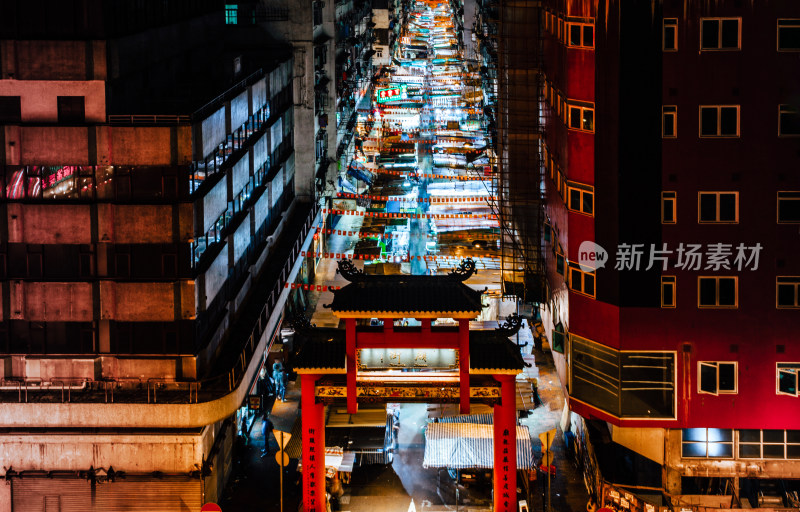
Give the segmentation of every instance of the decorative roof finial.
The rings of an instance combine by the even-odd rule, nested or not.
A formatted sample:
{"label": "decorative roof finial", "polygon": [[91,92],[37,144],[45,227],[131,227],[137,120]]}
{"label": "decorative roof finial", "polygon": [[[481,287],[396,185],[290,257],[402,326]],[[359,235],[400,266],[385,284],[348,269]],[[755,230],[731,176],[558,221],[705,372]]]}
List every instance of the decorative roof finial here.
{"label": "decorative roof finial", "polygon": [[476,267],[476,263],[471,257],[467,257],[461,261],[458,267],[448,274],[452,278],[462,281],[469,279],[473,274],[477,273]]}
{"label": "decorative roof finial", "polygon": [[362,281],[365,275],[362,270],[356,268],[352,260],[344,258],[338,261],[337,273],[341,274],[344,278],[351,282]]}

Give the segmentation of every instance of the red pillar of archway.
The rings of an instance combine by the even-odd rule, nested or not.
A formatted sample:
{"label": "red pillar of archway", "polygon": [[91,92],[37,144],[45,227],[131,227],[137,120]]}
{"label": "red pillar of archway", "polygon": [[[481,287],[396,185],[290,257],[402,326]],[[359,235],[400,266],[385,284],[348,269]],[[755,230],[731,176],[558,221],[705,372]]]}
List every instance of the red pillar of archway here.
{"label": "red pillar of archway", "polygon": [[324,420],[324,405],[315,401],[315,390],[316,382],[320,376],[312,374],[301,374],[301,383],[302,441],[303,481],[303,500],[304,510],[308,512],[326,512],[325,474],[325,443]]}
{"label": "red pillar of archway", "polygon": [[460,414],[469,414],[470,410],[470,395],[469,372],[470,365],[469,354],[469,319],[459,319],[459,379],[460,381],[459,392]]}
{"label": "red pillar of archway", "polygon": [[345,318],[346,334],[346,368],[347,372],[346,381],[346,393],[347,409],[349,414],[356,414],[358,409],[357,400],[357,389],[356,344],[356,318]]}
{"label": "red pillar of archway", "polygon": [[493,377],[501,383],[501,403],[494,406],[493,434],[494,460],[494,478],[493,483],[494,495],[493,512],[515,512],[517,507],[516,492],[516,474],[517,464],[515,375],[496,375]]}

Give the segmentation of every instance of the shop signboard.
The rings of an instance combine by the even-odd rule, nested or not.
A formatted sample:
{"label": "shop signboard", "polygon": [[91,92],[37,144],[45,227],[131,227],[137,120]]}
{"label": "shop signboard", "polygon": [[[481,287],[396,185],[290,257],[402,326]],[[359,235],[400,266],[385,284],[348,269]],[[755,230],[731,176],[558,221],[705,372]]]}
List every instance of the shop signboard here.
{"label": "shop signboard", "polygon": [[251,410],[260,410],[261,406],[261,396],[257,394],[248,395],[248,408]]}
{"label": "shop signboard", "polygon": [[391,101],[404,100],[408,99],[407,86],[404,84],[400,85],[376,90],[377,103],[385,103]]}

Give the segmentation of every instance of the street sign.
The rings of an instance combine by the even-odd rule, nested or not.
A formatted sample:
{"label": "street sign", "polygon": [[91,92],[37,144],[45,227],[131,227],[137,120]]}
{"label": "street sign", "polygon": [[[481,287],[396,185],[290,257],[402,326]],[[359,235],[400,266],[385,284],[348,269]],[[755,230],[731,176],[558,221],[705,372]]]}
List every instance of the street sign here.
{"label": "street sign", "polygon": [[550,466],[553,462],[554,457],[554,453],[551,451],[545,451],[544,453],[543,451],[542,465],[546,467]]}
{"label": "street sign", "polygon": [[291,438],[291,434],[286,432],[279,431],[275,431],[275,436],[281,450],[285,448]]}
{"label": "street sign", "polygon": [[408,99],[407,89],[407,85],[403,84],[402,85],[379,89],[376,90],[377,103],[385,103],[390,101],[394,101]]}
{"label": "street sign", "polygon": [[252,394],[254,395],[248,395],[248,406],[250,410],[260,410],[261,406],[261,396],[256,394]]}
{"label": "street sign", "polygon": [[286,467],[289,463],[290,458],[286,452],[282,450],[276,452],[275,456],[276,460],[280,467]]}
{"label": "street sign", "polygon": [[543,432],[539,434],[539,438],[542,444],[542,452],[549,451],[556,436],[556,429],[551,429],[551,430]]}

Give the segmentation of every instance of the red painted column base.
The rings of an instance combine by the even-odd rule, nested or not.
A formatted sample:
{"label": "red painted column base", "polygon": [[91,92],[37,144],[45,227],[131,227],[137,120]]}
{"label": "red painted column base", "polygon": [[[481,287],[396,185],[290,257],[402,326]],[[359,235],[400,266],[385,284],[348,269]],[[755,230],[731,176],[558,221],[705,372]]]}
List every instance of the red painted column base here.
{"label": "red painted column base", "polygon": [[494,406],[493,434],[494,462],[494,478],[493,483],[494,494],[493,512],[513,512],[517,510],[516,477],[517,464],[516,443],[516,416],[515,375],[495,375],[495,379],[501,383],[501,404]]}
{"label": "red painted column base", "polygon": [[301,379],[302,447],[303,493],[303,502],[304,510],[308,512],[326,512],[325,471],[325,456],[324,405],[315,402],[315,385],[320,375],[302,374]]}

